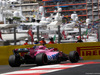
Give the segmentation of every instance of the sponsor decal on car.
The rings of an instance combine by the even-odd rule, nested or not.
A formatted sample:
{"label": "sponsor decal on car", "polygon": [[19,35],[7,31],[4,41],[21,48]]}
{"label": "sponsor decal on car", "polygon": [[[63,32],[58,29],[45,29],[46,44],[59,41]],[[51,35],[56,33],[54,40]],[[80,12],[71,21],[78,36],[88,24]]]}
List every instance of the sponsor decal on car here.
{"label": "sponsor decal on car", "polygon": [[54,54],[50,56],[51,55],[46,56],[48,57],[48,60],[53,60],[57,59],[58,55],[59,54]]}

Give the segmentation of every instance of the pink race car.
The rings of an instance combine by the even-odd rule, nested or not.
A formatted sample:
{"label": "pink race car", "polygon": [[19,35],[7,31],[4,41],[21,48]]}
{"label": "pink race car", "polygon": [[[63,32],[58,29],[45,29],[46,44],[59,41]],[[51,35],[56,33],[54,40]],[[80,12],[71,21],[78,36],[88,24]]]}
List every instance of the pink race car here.
{"label": "pink race car", "polygon": [[79,61],[79,54],[75,51],[70,52],[69,55],[65,54],[57,49],[58,48],[48,48],[44,46],[34,46],[33,48],[29,48],[17,49],[13,50],[14,54],[15,55],[11,55],[9,58],[9,65],[12,67],[18,67],[22,64],[32,64],[43,65],[51,63],[61,63],[59,62],[69,60],[73,63],[75,63]]}

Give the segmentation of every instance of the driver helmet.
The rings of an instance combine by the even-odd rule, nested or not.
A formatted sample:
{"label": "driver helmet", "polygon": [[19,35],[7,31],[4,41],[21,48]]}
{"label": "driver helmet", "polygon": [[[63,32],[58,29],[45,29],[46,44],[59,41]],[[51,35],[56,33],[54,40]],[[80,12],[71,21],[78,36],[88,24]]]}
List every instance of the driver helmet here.
{"label": "driver helmet", "polygon": [[34,42],[37,42],[39,40],[36,38],[35,37]]}
{"label": "driver helmet", "polygon": [[39,49],[45,49],[45,47],[43,46],[39,46]]}
{"label": "driver helmet", "polygon": [[44,37],[41,37],[41,40],[44,40]]}

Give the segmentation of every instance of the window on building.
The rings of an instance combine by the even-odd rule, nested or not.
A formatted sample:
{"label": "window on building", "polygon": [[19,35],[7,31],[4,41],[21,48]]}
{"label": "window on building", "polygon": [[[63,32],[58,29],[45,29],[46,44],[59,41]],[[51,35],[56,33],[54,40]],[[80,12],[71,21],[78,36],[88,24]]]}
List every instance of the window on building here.
{"label": "window on building", "polygon": [[25,6],[25,9],[27,9],[27,6]]}
{"label": "window on building", "polygon": [[30,9],[33,9],[33,6],[30,6]]}

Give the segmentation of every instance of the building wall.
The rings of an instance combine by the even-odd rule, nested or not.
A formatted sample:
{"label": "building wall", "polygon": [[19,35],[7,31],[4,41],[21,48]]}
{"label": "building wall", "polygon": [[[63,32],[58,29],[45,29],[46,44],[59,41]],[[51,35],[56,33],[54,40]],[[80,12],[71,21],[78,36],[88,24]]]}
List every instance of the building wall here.
{"label": "building wall", "polygon": [[70,19],[70,16],[75,10],[78,15],[80,20],[83,19],[81,20],[88,18],[93,19],[91,20],[96,20],[100,18],[100,0],[41,0],[44,2],[44,6],[47,11],[47,13],[54,13],[54,11],[56,8],[55,7],[57,6],[57,2],[59,2],[59,6],[63,9],[61,13],[63,13],[61,14],[65,16],[65,17]]}
{"label": "building wall", "polygon": [[100,18],[100,12],[99,14],[100,9],[99,11],[100,5],[100,0],[87,0],[87,5],[88,17],[89,18],[93,20],[96,20]]}
{"label": "building wall", "polygon": [[[23,17],[24,15],[26,17],[26,21],[31,21],[32,19],[33,17],[34,19],[35,12],[33,11],[36,11],[38,9],[39,5],[39,4],[35,2],[37,0],[22,0],[21,5]],[[16,3],[15,6],[15,8],[19,9],[20,8],[20,4],[18,3]]]}
{"label": "building wall", "polygon": [[59,2],[59,6],[63,9],[62,10],[61,14],[65,16],[63,17],[66,17],[69,21],[71,18],[70,17],[72,13],[76,12],[78,14],[80,21],[82,19],[86,19],[87,15],[86,10],[87,12],[86,7],[86,0],[54,0],[50,1],[50,0],[49,1],[45,0],[47,1],[43,0],[45,9],[47,10],[47,13],[54,13],[54,10],[58,9],[56,7],[58,2]]}
{"label": "building wall", "polygon": [[24,2],[29,3],[36,2],[38,0],[22,0],[22,2],[23,2],[26,3]]}

